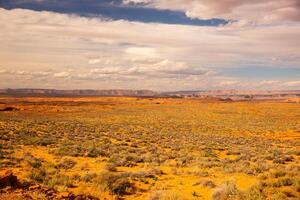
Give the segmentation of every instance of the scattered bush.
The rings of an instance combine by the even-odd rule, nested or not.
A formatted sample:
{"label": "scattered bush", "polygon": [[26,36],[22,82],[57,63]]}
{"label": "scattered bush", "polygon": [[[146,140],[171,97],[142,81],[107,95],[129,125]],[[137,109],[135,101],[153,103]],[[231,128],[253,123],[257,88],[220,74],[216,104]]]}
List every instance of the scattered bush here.
{"label": "scattered bush", "polygon": [[133,193],[134,189],[135,189],[134,185],[127,176],[120,174],[121,175],[114,174],[110,172],[105,172],[101,174],[100,174],[98,178],[97,182],[103,185],[105,189],[107,189],[111,194],[123,196],[122,195]]}
{"label": "scattered bush", "polygon": [[56,166],[56,168],[60,169],[64,169],[68,170],[66,169],[71,169],[77,164],[76,161],[75,161],[71,159],[65,158],[59,162]]}
{"label": "scattered bush", "polygon": [[194,186],[198,186],[199,185],[203,187],[214,188],[216,187],[215,183],[213,181],[206,179],[205,180],[201,180],[197,182],[194,184],[192,185]]}
{"label": "scattered bush", "polygon": [[32,167],[34,168],[38,168],[42,166],[42,162],[41,159],[36,158],[30,154],[28,153],[25,154],[23,159]]}
{"label": "scattered bush", "polygon": [[45,181],[47,174],[46,170],[43,168],[37,168],[39,169],[34,169],[30,172],[28,176],[29,178],[30,179],[37,182],[42,183]]}
{"label": "scattered bush", "polygon": [[175,192],[171,191],[156,191],[149,195],[148,200],[183,200],[184,198]]}
{"label": "scattered bush", "polygon": [[240,192],[237,188],[235,183],[233,182],[226,182],[226,183],[215,189],[212,195],[212,198],[215,200],[225,200],[231,198],[240,194]]}

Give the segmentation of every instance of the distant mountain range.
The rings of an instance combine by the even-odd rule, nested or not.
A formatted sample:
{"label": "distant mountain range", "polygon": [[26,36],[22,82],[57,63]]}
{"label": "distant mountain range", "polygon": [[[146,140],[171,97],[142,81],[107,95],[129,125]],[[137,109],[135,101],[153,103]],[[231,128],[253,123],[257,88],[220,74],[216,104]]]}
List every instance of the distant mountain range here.
{"label": "distant mountain range", "polygon": [[0,94],[13,95],[21,95],[48,96],[130,96],[134,97],[153,96],[157,95],[157,93],[150,90],[66,90],[46,89],[30,89],[24,88],[26,89],[0,89]]}
{"label": "distant mountain range", "polygon": [[190,91],[161,92],[157,92],[149,90],[67,90],[45,89],[31,89],[25,88],[23,89],[0,89],[0,94],[4,95],[23,96],[114,96],[119,97],[123,96],[134,97],[166,97],[189,98],[204,98],[213,97],[223,99],[241,100],[258,99],[283,99],[296,97],[300,97],[300,90],[276,90],[272,91],[266,90],[212,90]]}

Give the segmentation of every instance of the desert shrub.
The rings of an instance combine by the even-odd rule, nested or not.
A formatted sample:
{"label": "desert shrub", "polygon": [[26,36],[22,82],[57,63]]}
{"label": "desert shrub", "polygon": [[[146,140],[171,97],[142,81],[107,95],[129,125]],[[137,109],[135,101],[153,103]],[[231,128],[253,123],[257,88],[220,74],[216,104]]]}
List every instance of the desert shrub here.
{"label": "desert shrub", "polygon": [[226,152],[226,155],[239,155],[242,153],[238,150],[228,150],[228,152]]}
{"label": "desert shrub", "polygon": [[55,143],[55,140],[52,138],[48,137],[44,137],[40,139],[35,143],[41,146],[47,146]]}
{"label": "desert shrub", "polygon": [[109,161],[110,163],[114,163],[116,167],[118,166],[131,167],[136,166],[138,162],[143,162],[143,159],[138,157],[134,155],[127,155],[119,154],[115,154],[112,156],[111,157]]}
{"label": "desert shrub", "polygon": [[271,179],[272,178],[277,178],[285,176],[287,173],[284,171],[280,170],[276,170],[274,171],[270,174]]}
{"label": "desert shrub", "polygon": [[0,159],[4,158],[4,154],[5,155],[3,151],[2,152],[0,148]]}
{"label": "desert shrub", "polygon": [[293,185],[293,180],[289,178],[281,178],[276,181],[271,183],[270,182],[270,186],[275,187],[290,186]]}
{"label": "desert shrub", "polygon": [[28,135],[29,136],[23,137],[21,142],[23,143],[21,144],[28,145],[37,145],[40,139],[40,138],[36,136],[32,136]]}
{"label": "desert shrub", "polygon": [[39,169],[34,169],[30,172],[28,176],[29,178],[30,179],[37,182],[42,183],[45,181],[47,174],[46,170],[43,168],[37,168]]}
{"label": "desert shrub", "polygon": [[199,163],[199,167],[202,168],[210,168],[217,167],[221,166],[221,163],[217,161],[208,160],[204,160],[200,162]]}
{"label": "desert shrub", "polygon": [[76,181],[80,181],[81,180],[81,176],[78,174],[73,174],[71,178],[72,180]]}
{"label": "desert shrub", "polygon": [[71,156],[75,157],[80,156],[84,156],[85,152],[85,150],[82,146],[78,145],[64,145],[60,146],[58,149],[57,148],[54,152],[55,155],[64,156]]}
{"label": "desert shrub", "polygon": [[110,172],[103,172],[103,173],[99,175],[97,182],[98,183],[103,185],[105,189],[109,191],[111,194],[118,195],[123,195],[133,193],[134,188],[135,189],[134,185],[127,176],[128,175],[121,174],[117,175]]}
{"label": "desert shrub", "polygon": [[93,182],[93,181],[97,176],[97,174],[95,173],[89,173],[85,174],[85,175],[81,177],[81,180],[85,182]]}
{"label": "desert shrub", "polygon": [[62,160],[54,167],[61,169],[61,168],[64,169],[71,169],[77,164],[76,161],[75,161],[71,159],[66,158]]}
{"label": "desert shrub", "polygon": [[152,175],[157,175],[155,176],[159,175],[163,175],[164,173],[161,169],[157,167],[152,167],[154,168],[149,169],[148,173]]}
{"label": "desert shrub", "polygon": [[297,193],[293,190],[290,188],[285,188],[282,192],[286,197],[291,198],[296,198],[297,197]]}
{"label": "desert shrub", "polygon": [[289,162],[293,161],[294,157],[293,159],[293,156],[283,156],[279,157],[273,160],[273,163],[280,164],[286,164],[284,163]]}
{"label": "desert shrub", "polygon": [[273,200],[273,199],[276,200],[286,200],[287,198],[287,197],[284,192],[280,191],[277,191],[275,192],[271,195],[269,195],[269,198]]}
{"label": "desert shrub", "polygon": [[91,157],[94,158],[99,156],[100,154],[99,150],[95,147],[91,147],[93,148],[88,149],[88,151],[86,155],[87,157]]}
{"label": "desert shrub", "polygon": [[249,200],[265,200],[266,198],[263,192],[263,187],[261,185],[257,185],[252,187],[248,190],[242,194],[242,199]]}
{"label": "desert shrub", "polygon": [[300,179],[298,178],[299,179],[295,179],[293,183],[293,185],[298,193],[299,191],[300,193]]}
{"label": "desert shrub", "polygon": [[139,179],[143,181],[145,180],[143,179],[150,178],[154,180],[155,180],[159,179],[157,177],[158,175],[162,175],[163,173],[160,169],[154,168],[151,169],[146,171],[141,171],[126,173],[122,173],[125,174],[127,176],[132,178],[133,179]]}
{"label": "desert shrub", "polygon": [[239,195],[240,193],[240,192],[237,188],[235,183],[233,182],[226,182],[226,183],[220,186],[215,189],[212,195],[212,199],[217,200],[224,200],[232,198]]}
{"label": "desert shrub", "polygon": [[210,149],[206,149],[205,151],[204,149],[203,156],[206,157],[217,157],[217,155]]}
{"label": "desert shrub", "polygon": [[[2,149],[4,148],[4,145],[0,143],[0,159],[5,157],[5,153]],[[0,136],[1,138],[1,133]]]}
{"label": "desert shrub", "polygon": [[156,191],[152,193],[151,193],[148,198],[148,200],[183,200],[184,198],[175,192],[171,191]]}
{"label": "desert shrub", "polygon": [[115,163],[108,163],[105,167],[106,170],[112,172],[116,172],[117,170],[117,164]]}
{"label": "desert shrub", "polygon": [[189,174],[199,177],[208,177],[209,175],[210,174],[206,171],[198,170],[194,170],[196,171],[188,171],[188,175]]}
{"label": "desert shrub", "polygon": [[206,179],[202,180],[201,180],[193,184],[194,186],[198,186],[199,185],[203,187],[214,188],[216,187],[215,183],[213,181]]}
{"label": "desert shrub", "polygon": [[41,159],[36,158],[30,154],[28,153],[26,154],[25,154],[23,159],[32,167],[34,168],[38,168],[42,166],[42,162]]}
{"label": "desert shrub", "polygon": [[74,187],[73,182],[73,180],[68,176],[60,174],[55,174],[53,177],[49,178],[49,181],[48,179],[46,184],[50,187],[53,188],[56,186],[64,186],[68,188]]}

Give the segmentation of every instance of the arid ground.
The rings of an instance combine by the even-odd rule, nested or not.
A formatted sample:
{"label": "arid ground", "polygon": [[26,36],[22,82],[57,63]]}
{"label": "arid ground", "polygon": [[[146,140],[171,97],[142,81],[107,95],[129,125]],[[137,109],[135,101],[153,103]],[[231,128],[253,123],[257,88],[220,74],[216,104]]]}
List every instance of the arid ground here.
{"label": "arid ground", "polygon": [[[11,170],[21,183],[28,183],[41,187],[47,187],[65,195],[73,194],[77,195],[82,194],[101,199],[147,199],[151,200],[162,199],[168,200],[187,199],[279,199],[300,199],[300,104],[283,102],[223,102],[215,100],[208,100],[165,98],[126,98],[122,97],[58,98],[30,98],[0,97],[0,172]],[[9,195],[19,195],[12,187],[11,189],[0,192],[0,199],[8,199]],[[27,197],[33,199],[47,199],[46,193],[28,192]]]}

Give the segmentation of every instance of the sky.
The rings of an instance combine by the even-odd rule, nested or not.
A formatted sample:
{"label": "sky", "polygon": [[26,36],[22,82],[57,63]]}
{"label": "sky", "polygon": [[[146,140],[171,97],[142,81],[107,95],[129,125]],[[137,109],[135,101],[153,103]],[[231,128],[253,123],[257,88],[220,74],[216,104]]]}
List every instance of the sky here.
{"label": "sky", "polygon": [[247,90],[291,90],[300,89],[300,0],[294,0],[108,0],[0,0],[0,88],[44,88],[67,89],[148,89],[158,91],[236,89]]}

